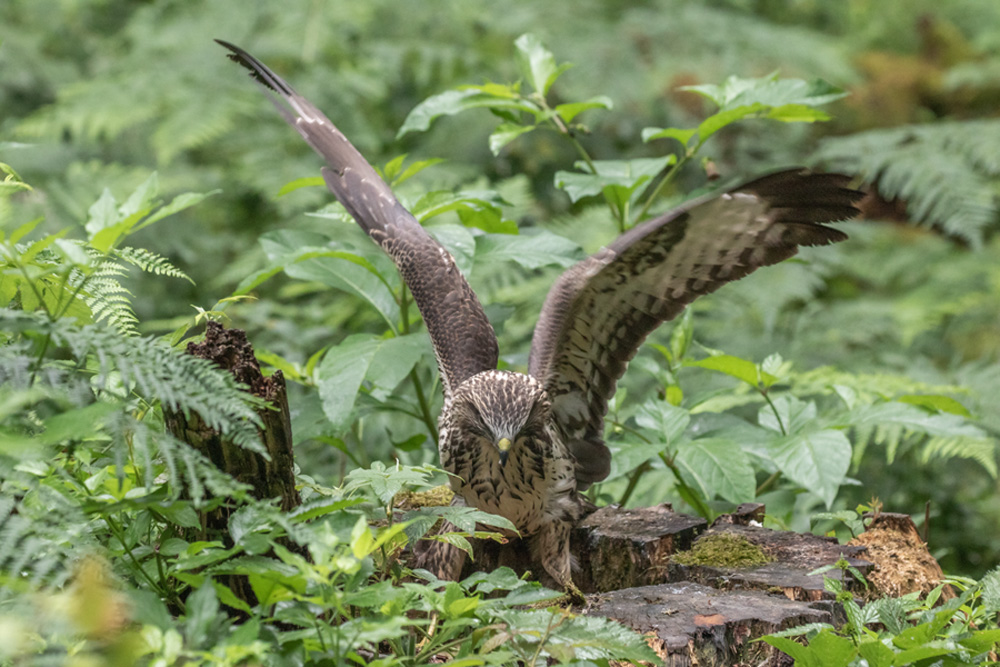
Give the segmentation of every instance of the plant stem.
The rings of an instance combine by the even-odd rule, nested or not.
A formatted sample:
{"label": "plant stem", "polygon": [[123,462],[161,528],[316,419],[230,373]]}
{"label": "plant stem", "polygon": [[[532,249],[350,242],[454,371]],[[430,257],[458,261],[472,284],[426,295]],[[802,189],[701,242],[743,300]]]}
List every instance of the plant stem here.
{"label": "plant stem", "polygon": [[779,413],[770,398],[766,390],[760,390],[761,394],[770,407],[777,421],[780,430],[783,436],[787,436],[788,434]]}
{"label": "plant stem", "polygon": [[617,504],[623,506],[627,503],[635,489],[641,476],[651,468],[649,461],[647,460],[633,470],[629,478],[628,484]]}
{"label": "plant stem", "polygon": [[763,482],[758,486],[755,492],[755,496],[758,496],[771,488],[780,479],[782,474],[780,470],[773,473]]}
{"label": "plant stem", "polygon": [[668,184],[672,182],[682,167],[697,150],[700,145],[692,151],[681,158],[671,167],[649,195],[640,210],[635,221],[636,223],[641,222],[648,212],[653,202],[659,197],[661,193]]}
{"label": "plant stem", "polygon": [[683,478],[680,469],[673,460],[664,453],[660,453],[660,458],[675,476],[676,483],[682,495],[692,506],[699,515],[707,519],[711,516],[711,511],[701,498],[696,490],[689,486]]}
{"label": "plant stem", "polygon": [[430,412],[429,403],[425,394],[416,368],[414,366],[409,374],[411,380],[414,387],[420,409],[422,422],[423,421],[437,446],[439,439],[438,432],[435,421]]}

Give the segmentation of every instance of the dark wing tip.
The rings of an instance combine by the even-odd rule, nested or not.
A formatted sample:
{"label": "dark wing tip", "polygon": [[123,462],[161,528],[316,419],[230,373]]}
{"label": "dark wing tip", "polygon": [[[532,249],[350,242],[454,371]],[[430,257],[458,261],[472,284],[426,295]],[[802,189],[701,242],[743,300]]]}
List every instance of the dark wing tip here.
{"label": "dark wing tip", "polygon": [[227,57],[248,70],[252,78],[269,89],[287,97],[293,96],[294,92],[285,82],[260,61],[242,48],[224,40],[215,39],[216,42],[230,51]]}

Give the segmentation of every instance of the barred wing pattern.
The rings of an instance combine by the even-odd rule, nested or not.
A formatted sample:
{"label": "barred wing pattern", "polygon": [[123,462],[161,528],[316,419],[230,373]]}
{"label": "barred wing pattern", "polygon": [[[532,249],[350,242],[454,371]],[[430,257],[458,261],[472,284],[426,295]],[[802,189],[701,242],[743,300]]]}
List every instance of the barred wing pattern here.
{"label": "barred wing pattern", "polygon": [[556,420],[576,460],[576,478],[581,489],[608,476],[611,455],[603,441],[604,417],[617,383],[644,339],[660,324],[675,317],[693,300],[766,265],[774,264],[795,254],[799,245],[823,245],[847,239],[843,232],[818,224],[851,218],[858,213],[853,204],[862,194],[847,187],[849,178],[834,174],[816,174],[803,170],[786,170],[754,180],[721,195],[711,194],[635,227],[601,251],[567,270],[550,290],[533,337],[528,371],[545,385]]}
{"label": "barred wing pattern", "polygon": [[394,260],[422,315],[435,350],[446,398],[465,380],[479,372],[495,369],[498,361],[498,347],[495,334],[478,299],[448,253],[397,200],[388,186],[365,159],[325,115],[261,62],[241,48],[221,40],[215,40],[230,51],[229,58],[251,71],[253,78],[282,99],[268,94],[283,117],[329,165],[321,170],[327,186],[368,235]]}

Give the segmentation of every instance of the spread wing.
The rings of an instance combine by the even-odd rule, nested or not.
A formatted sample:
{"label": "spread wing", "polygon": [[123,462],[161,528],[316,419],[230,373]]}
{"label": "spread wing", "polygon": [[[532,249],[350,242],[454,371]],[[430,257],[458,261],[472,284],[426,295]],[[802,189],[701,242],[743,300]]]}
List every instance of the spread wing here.
{"label": "spread wing", "polygon": [[823,245],[847,239],[844,233],[819,224],[853,217],[857,212],[852,203],[862,194],[848,188],[846,176],[791,170],[765,176],[720,195],[711,194],[633,228],[604,249],[567,270],[549,292],[533,337],[528,371],[545,385],[557,420],[576,459],[576,478],[583,488],[608,476],[610,454],[603,442],[603,419],[617,382],[645,337],[663,322],[677,316],[691,301],[755,270],[793,256],[800,245]]}
{"label": "spread wing", "polygon": [[224,41],[215,40],[231,51],[229,58],[250,70],[255,79],[278,96],[268,94],[283,117],[328,164],[321,172],[328,187],[361,227],[395,262],[423,317],[434,347],[446,396],[464,380],[479,372],[497,368],[498,348],[495,334],[478,299],[457,267],[452,257],[397,200],[389,187],[347,139],[326,116],[256,58],[240,48]]}

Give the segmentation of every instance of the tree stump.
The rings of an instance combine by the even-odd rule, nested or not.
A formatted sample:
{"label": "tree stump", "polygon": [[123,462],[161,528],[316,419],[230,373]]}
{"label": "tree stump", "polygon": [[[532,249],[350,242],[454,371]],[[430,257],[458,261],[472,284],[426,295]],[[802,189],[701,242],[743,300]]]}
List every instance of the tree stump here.
{"label": "tree stump", "polygon": [[[216,322],[208,322],[205,341],[198,343],[189,343],[187,350],[189,354],[210,360],[230,373],[254,395],[263,399],[275,409],[263,408],[257,411],[263,426],[260,430],[261,441],[267,451],[267,455],[245,449],[231,442],[206,424],[198,413],[185,414],[164,409],[165,424],[174,436],[186,442],[211,460],[219,469],[251,487],[252,496],[262,500],[277,498],[282,510],[288,511],[300,505],[301,499],[295,485],[291,424],[284,379],[280,370],[270,377],[264,378],[244,330],[226,329]],[[229,512],[224,506],[198,512],[202,525],[196,539],[221,539],[228,547],[233,543],[229,535]],[[252,606],[258,602],[246,577],[242,575],[228,575],[226,583],[235,595]]]}
{"label": "tree stump", "polygon": [[[187,414],[165,410],[165,421],[170,431],[206,456],[221,470],[251,487],[253,495],[260,499],[278,498],[282,509],[287,511],[301,504],[301,499],[295,487],[291,425],[284,378],[280,370],[269,377],[264,378],[244,330],[226,329],[216,322],[208,322],[205,340],[200,343],[189,343],[187,350],[189,354],[210,360],[229,372],[254,395],[263,399],[276,409],[262,409],[258,411],[263,427],[260,432],[267,456],[237,446],[206,425],[197,413]],[[220,526],[217,520],[209,520],[213,527],[226,529],[225,517],[217,517],[224,520]]]}
{"label": "tree stump", "polygon": [[815,609],[806,604],[758,591],[723,591],[693,582],[682,582],[632,588],[589,596],[583,613],[612,618],[646,635],[649,644],[668,667],[731,667],[735,665],[783,665],[782,655],[767,643],[750,641],[763,635],[808,623],[833,622],[829,610]]}

